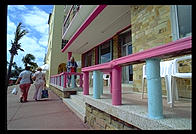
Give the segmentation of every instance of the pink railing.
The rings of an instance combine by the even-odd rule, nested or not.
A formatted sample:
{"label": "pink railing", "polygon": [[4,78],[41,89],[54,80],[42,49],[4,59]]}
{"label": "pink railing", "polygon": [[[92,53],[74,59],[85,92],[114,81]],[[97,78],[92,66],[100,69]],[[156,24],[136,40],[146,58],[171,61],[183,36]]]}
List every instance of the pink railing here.
{"label": "pink railing", "polygon": [[130,55],[115,59],[107,63],[100,64],[82,68],[82,70],[84,77],[84,81],[83,94],[88,96],[89,92],[89,72],[96,71],[100,71],[104,73],[110,73],[111,82],[110,87],[110,91],[112,94],[112,104],[115,105],[121,105],[121,76],[122,66],[126,66],[129,65],[142,63],[151,58],[158,58],[163,59],[172,57],[179,56],[192,53],[192,37],[188,37],[186,38],[180,39],[176,41],[172,42],[159,46],[140,52],[134,53]]}
{"label": "pink railing", "polygon": [[82,88],[83,83],[83,79],[81,78],[83,78],[83,74],[81,73],[76,73],[72,72],[68,73],[69,72],[63,72],[63,73],[51,76],[50,79],[50,83],[55,85],[60,86],[64,88],[68,87],[67,86],[68,81],[67,78],[68,75],[78,75],[80,78],[79,88],[80,86]]}
{"label": "pink railing", "polygon": [[110,73],[111,69],[112,68],[115,66],[124,66],[128,65],[137,64],[145,62],[145,60],[149,58],[158,57],[162,59],[171,57],[183,55],[192,53],[192,35],[191,37],[187,37],[173,42],[167,43],[167,44],[155,47],[141,52],[134,53],[130,55],[115,59],[109,62],[101,64],[91,66],[82,68],[82,72],[87,72],[97,70],[109,70]]}

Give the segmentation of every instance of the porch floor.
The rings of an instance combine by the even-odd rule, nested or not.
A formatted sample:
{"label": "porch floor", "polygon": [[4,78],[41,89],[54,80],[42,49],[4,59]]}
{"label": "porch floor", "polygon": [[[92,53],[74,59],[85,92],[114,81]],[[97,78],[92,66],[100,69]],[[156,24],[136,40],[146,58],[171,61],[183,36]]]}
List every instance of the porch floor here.
{"label": "porch floor", "polygon": [[[112,96],[110,93],[109,87],[105,86],[104,85],[103,94],[100,99],[95,99],[92,97],[93,91],[92,87],[89,88],[89,95],[84,95],[87,103],[90,103],[101,110],[114,115],[125,121],[126,121],[131,124],[137,126],[142,129],[192,129],[192,99],[187,99],[179,98],[179,100],[174,102],[174,106],[172,109],[168,103],[167,105],[167,98],[163,96],[163,112],[164,118],[162,119],[157,120],[149,119],[148,116],[148,100],[146,95],[145,94],[143,99],[141,99],[141,93],[131,91],[131,88],[122,88],[122,105],[118,106],[113,106],[112,103]],[[103,104],[102,107],[98,105]]]}

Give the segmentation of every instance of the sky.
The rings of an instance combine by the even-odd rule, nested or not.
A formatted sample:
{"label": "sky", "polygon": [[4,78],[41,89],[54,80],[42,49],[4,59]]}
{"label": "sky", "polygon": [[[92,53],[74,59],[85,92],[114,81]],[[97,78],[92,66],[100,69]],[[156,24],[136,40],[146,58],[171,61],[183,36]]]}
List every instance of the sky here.
{"label": "sky", "polygon": [[47,51],[48,38],[49,28],[48,21],[49,17],[49,13],[52,13],[53,7],[53,5],[8,5],[7,18],[7,61],[10,62],[10,54],[9,50],[11,49],[11,40],[14,41],[14,35],[16,28],[20,21],[24,27],[23,29],[29,30],[27,31],[30,32],[23,36],[21,40],[19,40],[19,43],[21,43],[21,48],[25,50],[23,51],[25,52],[18,50],[18,55],[14,55],[14,62],[16,62],[17,66],[20,67],[24,68],[24,63],[22,62],[22,58],[27,54],[31,54],[35,56],[35,62],[39,65],[37,66],[42,66],[44,63],[44,58]]}

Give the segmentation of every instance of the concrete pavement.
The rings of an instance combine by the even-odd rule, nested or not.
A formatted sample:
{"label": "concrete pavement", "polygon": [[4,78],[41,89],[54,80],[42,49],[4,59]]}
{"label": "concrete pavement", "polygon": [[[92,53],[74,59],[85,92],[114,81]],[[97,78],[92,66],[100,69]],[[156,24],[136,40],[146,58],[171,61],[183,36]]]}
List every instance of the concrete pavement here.
{"label": "concrete pavement", "polygon": [[[24,103],[19,103],[19,99],[20,91],[17,95],[13,95],[11,92],[12,88],[13,90],[13,86],[8,87],[7,98],[7,129],[10,130],[89,130],[90,128],[79,119],[62,101],[61,99],[50,90],[49,91],[49,98],[42,101],[36,101],[33,99],[33,95],[35,91],[35,89],[34,85],[31,85],[28,96],[28,102]],[[18,84],[16,87],[19,88]]]}

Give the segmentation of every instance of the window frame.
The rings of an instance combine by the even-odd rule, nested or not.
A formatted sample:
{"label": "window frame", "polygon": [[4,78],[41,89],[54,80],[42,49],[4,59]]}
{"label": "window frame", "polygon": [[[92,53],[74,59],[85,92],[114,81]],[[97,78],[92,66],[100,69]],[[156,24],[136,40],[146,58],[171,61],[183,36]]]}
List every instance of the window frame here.
{"label": "window frame", "polygon": [[[171,8],[171,25],[172,29],[171,27],[172,31],[172,40],[174,41],[180,39],[179,23],[178,17],[177,6],[178,5],[172,5]],[[181,38],[186,38],[184,37],[183,37]],[[192,30],[191,33],[192,35]]]}
{"label": "window frame", "polygon": [[[110,49],[110,53],[109,51],[110,55],[110,62],[113,58],[113,40],[112,39],[106,42],[109,42]],[[98,51],[98,56],[99,54],[98,58],[99,56],[98,60],[99,58],[98,63],[98,64],[102,64],[101,59],[101,46],[105,44],[106,43],[104,43],[100,45]],[[105,63],[107,63],[106,61]]]}

